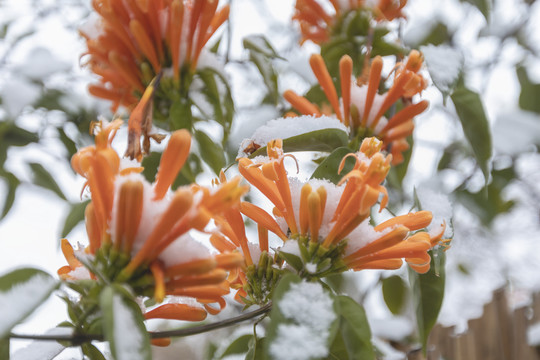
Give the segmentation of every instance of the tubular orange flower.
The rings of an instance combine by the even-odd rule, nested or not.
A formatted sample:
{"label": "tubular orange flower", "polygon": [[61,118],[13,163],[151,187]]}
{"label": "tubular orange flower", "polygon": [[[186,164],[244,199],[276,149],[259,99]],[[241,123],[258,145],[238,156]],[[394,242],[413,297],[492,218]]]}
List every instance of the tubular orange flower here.
{"label": "tubular orange flower", "polygon": [[[429,103],[425,100],[412,104],[411,97],[421,92],[426,87],[426,81],[418,72],[423,64],[422,55],[414,49],[409,55],[407,62],[396,64],[394,82],[387,92],[383,94],[377,94],[380,83],[383,61],[380,55],[374,58],[369,68],[368,83],[352,82],[352,60],[347,54],[341,58],[340,65],[341,100],[337,99],[336,89],[321,56],[317,54],[312,55],[310,62],[313,71],[319,81],[320,85],[327,97],[335,116],[345,125],[351,129],[351,137],[359,136],[363,137],[374,136],[383,141],[383,148],[393,155],[392,165],[396,165],[403,161],[402,152],[409,148],[406,138],[413,133],[414,125],[413,118],[427,109]],[[305,98],[298,95],[291,90],[287,90],[284,94],[285,99],[303,115],[319,115],[324,112]],[[404,107],[388,119],[384,115],[401,97]]]}
{"label": "tubular orange flower", "polygon": [[177,85],[183,76],[190,75],[195,69],[202,50],[209,39],[228,17],[229,11],[228,4],[217,11],[218,0],[157,0],[152,2],[132,0],[93,0],[92,5],[98,15],[79,31],[86,40],[88,49],[85,55],[89,55],[87,63],[91,70],[100,77],[100,83],[90,86],[89,90],[95,96],[110,100],[114,111],[120,106],[132,107],[142,95],[145,88],[156,75],[169,69]]}
{"label": "tubular orange flower", "polygon": [[[225,256],[241,255],[242,262],[229,275],[228,280],[231,288],[236,290],[235,299],[245,305],[262,304],[267,302],[273,288],[279,279],[279,269],[274,266],[274,255],[269,255],[268,240],[268,230],[265,225],[272,227],[274,231],[280,231],[273,218],[261,209],[259,210],[267,216],[268,224],[264,222],[258,224],[258,230],[259,240],[258,245],[248,241],[243,218],[239,209],[233,208],[222,215],[213,216],[217,227],[210,239],[213,246]],[[257,207],[249,203],[243,202],[240,209]],[[222,171],[219,178],[216,183],[227,181]],[[287,235],[282,234],[285,239]]]}
{"label": "tubular orange flower", "polygon": [[302,35],[302,43],[307,40],[311,40],[318,45],[327,41],[337,25],[345,16],[348,12],[360,9],[364,9],[372,11],[376,20],[381,21],[390,21],[396,18],[404,17],[402,10],[408,1],[406,0],[328,0],[297,0],[295,4],[295,12],[292,19],[299,22]]}
{"label": "tubular orange flower", "polygon": [[[239,160],[239,171],[249,182],[260,190],[274,205],[274,216],[251,204],[243,203],[240,211],[253,220],[261,227],[274,233],[284,241],[284,247],[279,251],[297,256],[304,264],[304,268],[298,270],[306,276],[326,276],[333,272],[341,272],[348,268],[356,270],[371,268],[399,268],[404,258],[417,271],[423,272],[429,270],[429,256],[426,252],[440,240],[432,238],[422,229],[431,223],[432,216],[428,210],[395,217],[375,227],[369,224],[371,210],[381,196],[380,211],[386,206],[387,192],[382,184],[390,168],[391,156],[381,154],[382,142],[375,138],[366,138],[357,154],[351,154],[356,160],[354,167],[337,186],[324,180],[310,180],[305,183],[290,177],[285,183],[286,173],[281,141],[277,140],[268,144],[268,160],[259,164],[245,158]],[[233,246],[216,237],[216,247],[227,250]],[[235,247],[240,245],[233,240]]]}
{"label": "tubular orange flower", "polygon": [[[194,228],[202,231],[212,216],[224,213],[238,204],[240,196],[246,191],[246,187],[238,186],[239,178],[223,183],[215,189],[209,190],[199,186],[183,187],[171,193],[169,189],[185,161],[189,152],[191,138],[186,129],[173,132],[163,153],[155,183],[150,185],[137,171],[141,170],[140,166],[122,169],[119,156],[111,147],[112,137],[122,122],[116,121],[110,124],[100,124],[96,139],[96,145],[81,150],[71,159],[74,169],[87,178],[92,200],[85,212],[90,244],[85,250],[95,267],[90,266],[89,270],[100,269],[100,276],[106,276],[111,281],[125,282],[131,285],[137,295],[147,295],[151,292],[158,304],[168,296],[189,296],[203,304],[199,311],[218,312],[226,305],[222,296],[229,292],[226,280],[226,270],[234,269],[243,262],[242,256],[225,254],[211,255],[207,248],[190,237],[187,233]],[[79,270],[82,266],[69,243],[64,239],[61,247],[69,264],[58,271],[63,279],[76,279],[81,275]],[[202,315],[186,314],[187,308],[179,305],[168,304],[164,307],[154,309],[146,316],[192,320],[193,316],[200,321]]]}

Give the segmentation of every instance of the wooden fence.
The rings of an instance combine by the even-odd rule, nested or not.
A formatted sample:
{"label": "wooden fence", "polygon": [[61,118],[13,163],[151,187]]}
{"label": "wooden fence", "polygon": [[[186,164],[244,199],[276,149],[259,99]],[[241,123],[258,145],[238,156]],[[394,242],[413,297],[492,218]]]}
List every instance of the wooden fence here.
{"label": "wooden fence", "polygon": [[[531,304],[511,310],[504,289],[495,291],[492,302],[485,305],[482,317],[470,320],[468,324],[468,330],[461,334],[456,334],[454,327],[444,327],[438,324],[433,329],[429,339],[427,360],[540,360],[540,350],[527,344],[527,331],[529,326],[540,322],[540,292],[534,295]],[[408,360],[415,360],[423,358],[420,352],[409,353]]]}

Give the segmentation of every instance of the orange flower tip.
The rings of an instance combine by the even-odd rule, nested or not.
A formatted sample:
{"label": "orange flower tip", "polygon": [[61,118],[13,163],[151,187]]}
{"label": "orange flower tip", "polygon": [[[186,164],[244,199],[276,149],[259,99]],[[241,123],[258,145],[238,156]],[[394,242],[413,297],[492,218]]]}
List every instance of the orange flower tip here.
{"label": "orange flower tip", "polygon": [[351,69],[352,69],[353,63],[352,58],[348,55],[343,55],[339,62],[340,68]]}
{"label": "orange flower tip", "polygon": [[206,311],[202,307],[198,306],[194,306],[186,304],[180,303],[171,303],[167,304],[161,305],[145,313],[144,316],[146,320],[151,319],[167,319],[172,320],[195,321],[201,321],[206,319],[207,315]]}
{"label": "orange flower tip", "polygon": [[171,338],[154,338],[156,339],[151,339],[151,344],[152,346],[165,347],[169,346],[171,343]]}
{"label": "orange flower tip", "polygon": [[406,64],[406,68],[414,72],[418,72],[420,69],[422,65],[423,61],[423,57],[421,53],[420,52],[416,50],[412,50],[409,55],[409,56],[408,60]]}

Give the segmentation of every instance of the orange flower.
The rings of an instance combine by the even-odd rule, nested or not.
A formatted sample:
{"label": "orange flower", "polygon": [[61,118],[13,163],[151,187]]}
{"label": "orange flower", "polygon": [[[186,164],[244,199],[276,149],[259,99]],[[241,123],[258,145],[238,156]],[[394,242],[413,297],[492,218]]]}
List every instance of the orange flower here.
{"label": "orange flower", "polygon": [[90,56],[87,64],[94,73],[100,77],[100,83],[89,87],[89,91],[95,96],[112,101],[113,112],[121,105],[129,107],[133,106],[142,95],[145,88],[156,75],[169,68],[177,86],[182,80],[188,87],[190,80],[180,78],[191,75],[196,67],[198,59],[205,44],[228,17],[229,11],[228,5],[217,11],[218,0],[142,0],[93,0],[92,4],[99,17],[79,32],[86,38],[88,50],[85,54]]}
{"label": "orange flower", "polygon": [[[380,55],[374,58],[369,68],[368,84],[352,81],[352,60],[347,54],[341,58],[340,67],[341,98],[338,98],[336,89],[322,57],[316,53],[310,57],[310,64],[333,110],[323,111],[316,105],[311,103],[291,90],[285,91],[284,96],[287,101],[301,113],[305,115],[319,115],[323,113],[333,111],[336,117],[345,125],[351,129],[351,137],[358,136],[362,137],[375,136],[383,141],[383,148],[393,155],[392,165],[396,165],[403,161],[402,152],[409,148],[406,138],[413,133],[414,125],[413,118],[427,109],[429,103],[425,100],[412,104],[411,97],[421,92],[426,86],[426,80],[418,73],[423,63],[421,54],[414,49],[409,55],[407,61],[396,65],[394,81],[389,90],[383,94],[377,93],[380,84],[383,61]],[[388,119],[384,115],[401,97],[404,107]]]}
{"label": "orange flower", "polygon": [[[87,179],[92,199],[85,212],[86,224],[90,244],[84,251],[90,255],[90,270],[101,269],[95,276],[105,276],[111,280],[130,283],[137,295],[147,295],[150,290],[158,304],[168,295],[192,297],[202,304],[208,312],[215,313],[225,306],[223,295],[228,294],[227,270],[236,268],[243,260],[241,254],[225,254],[211,255],[208,249],[191,238],[187,234],[189,230],[194,229],[202,231],[213,216],[227,211],[238,204],[240,196],[246,191],[246,187],[239,186],[240,176],[220,185],[217,189],[211,190],[198,186],[182,187],[171,193],[169,189],[186,160],[189,153],[191,137],[185,129],[173,133],[162,156],[155,183],[150,184],[140,174],[134,173],[139,167],[121,170],[119,155],[110,147],[114,132],[120,125],[119,120],[107,125],[102,125],[96,136],[96,145],[80,150],[72,160],[73,168]],[[77,270],[81,265],[68,241],[64,240],[61,246],[69,265],[59,270],[60,276],[65,279],[76,277]],[[185,306],[168,304],[165,308],[153,311],[146,318],[156,317],[175,318],[189,320],[193,314],[186,313]],[[211,307],[216,302],[220,308]]]}
{"label": "orange flower", "polygon": [[[243,217],[239,209],[233,208],[223,214],[214,217],[217,230],[213,232],[209,242],[222,254],[242,254],[244,261],[235,270],[231,271],[228,279],[231,287],[236,290],[235,299],[245,305],[264,304],[269,300],[269,295],[279,279],[280,270],[274,266],[274,254],[270,255],[270,250],[268,244],[268,229],[258,223],[258,244],[248,241]],[[244,212],[246,208],[255,207],[251,203],[243,202],[240,207]],[[219,182],[226,182],[225,175],[221,172]]]}
{"label": "orange flower", "polygon": [[295,13],[292,18],[299,22],[302,35],[302,43],[307,40],[310,40],[317,44],[327,42],[336,25],[351,11],[362,9],[371,10],[376,20],[381,21],[385,20],[390,21],[396,18],[404,17],[402,10],[408,0],[381,0],[375,1],[353,0],[297,0],[295,6]]}
{"label": "orange flower", "polygon": [[297,269],[307,276],[323,276],[350,268],[356,270],[368,268],[399,268],[404,257],[416,271],[423,272],[429,270],[429,256],[427,252],[438,239],[433,239],[423,230],[432,220],[431,212],[423,211],[394,218],[374,228],[369,223],[370,212],[382,193],[380,211],[385,207],[387,200],[386,189],[381,185],[390,169],[391,155],[384,156],[381,152],[382,142],[374,138],[368,138],[363,141],[353,170],[347,174],[337,186],[324,180],[310,180],[304,183],[287,176],[283,160],[288,156],[283,154],[280,139],[268,144],[268,161],[257,164],[246,158],[239,159],[239,170],[246,180],[262,192],[274,205],[273,216],[254,205],[242,203],[241,211],[261,227],[274,233],[285,242],[281,252],[290,253],[304,260],[304,269]]}

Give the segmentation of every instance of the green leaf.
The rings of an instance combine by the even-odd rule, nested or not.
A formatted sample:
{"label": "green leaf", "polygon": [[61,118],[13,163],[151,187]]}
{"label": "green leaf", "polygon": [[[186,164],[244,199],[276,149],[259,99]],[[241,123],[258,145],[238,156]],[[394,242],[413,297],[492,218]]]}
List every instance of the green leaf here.
{"label": "green leaf", "polygon": [[16,269],[0,278],[0,303],[5,304],[12,304],[14,305],[0,308],[0,338],[4,338],[14,326],[20,323],[48,298],[53,291],[58,287],[59,283],[53,277],[41,270],[30,268]]}
{"label": "green leaf", "polygon": [[[348,142],[348,134],[342,130],[334,128],[325,129],[317,130],[302,134],[283,139],[283,148],[284,152],[307,151],[316,151],[331,152],[339,147],[346,146]],[[250,155],[250,158],[257,156],[266,154],[266,146],[265,146],[258,149]]]}
{"label": "green leaf", "polygon": [[430,269],[426,274],[418,274],[409,267],[409,280],[411,285],[413,305],[415,309],[419,336],[423,347],[424,355],[426,352],[426,347],[429,334],[435,324],[441,308],[444,296],[445,284],[445,253],[441,246],[430,251],[431,258]]}
{"label": "green leaf", "polygon": [[264,350],[266,343],[266,338],[258,338],[252,337],[249,343],[249,350],[247,354],[246,355],[245,360],[264,360],[265,358]]}
{"label": "green leaf", "polygon": [[338,332],[330,348],[331,356],[327,359],[346,359],[369,360],[376,359],[371,342],[371,333],[365,312],[362,306],[349,297],[341,295],[335,297],[335,307],[338,311],[339,319]]}
{"label": "green leaf", "polygon": [[477,162],[484,175],[486,185],[489,179],[490,165],[490,160],[492,153],[492,146],[489,125],[480,96],[474,92],[461,85],[454,92],[451,97],[454,104],[464,132],[465,136],[472,148]]}
{"label": "green leaf", "polygon": [[297,271],[301,271],[304,267],[302,259],[296,255],[282,251],[278,251],[278,256],[288,263],[291,266]]}
{"label": "green leaf", "polygon": [[238,354],[246,354],[249,350],[249,346],[250,342],[253,338],[253,334],[247,334],[239,337],[232,342],[225,350],[221,355],[220,358],[221,359],[225,358],[226,356]]}
{"label": "green leaf", "polygon": [[41,164],[37,163],[30,163],[29,165],[32,170],[33,174],[33,182],[37,185],[49,190],[53,192],[62,199],[67,201],[67,199],[53,177]]}
{"label": "green leaf", "polygon": [[382,287],[383,297],[386,304],[388,308],[394,315],[398,315],[404,308],[406,297],[407,286],[404,281],[399,275],[394,275],[389,277],[382,280]]}
{"label": "green leaf", "polygon": [[441,44],[450,42],[451,38],[451,34],[449,32],[447,25],[441,22],[439,22],[433,26],[427,36],[426,36],[417,44],[408,44],[413,48],[417,48],[421,45],[426,45],[431,44],[436,46]]}
{"label": "green leaf", "polygon": [[194,136],[197,141],[199,145],[199,149],[200,155],[204,162],[208,164],[215,174],[219,175],[221,169],[225,166],[226,162],[224,151],[221,146],[210,138],[205,132],[199,130],[195,130]]}
{"label": "green leaf", "polygon": [[268,91],[268,95],[271,103],[277,105],[279,100],[278,83],[278,79],[277,75],[269,58],[259,53],[251,52],[250,55],[250,59],[256,66],[263,79],[263,81]]}
{"label": "green leaf", "polygon": [[280,57],[274,49],[270,43],[265,37],[264,35],[258,34],[248,36],[243,39],[243,44],[244,48],[253,52],[258,53],[270,58],[278,58],[284,60],[284,58]]}
{"label": "green leaf", "polygon": [[39,138],[37,134],[32,132],[28,131],[16,126],[13,122],[9,122],[0,122],[0,141],[2,145],[7,147],[12,146],[25,146],[31,143],[38,142]]}
{"label": "green leaf", "polygon": [[81,347],[83,354],[91,360],[106,360],[105,356],[103,355],[99,349],[90,343],[85,343],[81,345]]}
{"label": "green leaf", "polygon": [[0,338],[0,358],[3,359],[9,360],[10,356],[10,339],[8,338]]}
{"label": "green leaf", "polygon": [[193,116],[191,110],[191,102],[184,99],[182,99],[172,103],[169,110],[169,122],[171,130],[186,129],[190,131],[192,127],[193,121]]}
{"label": "green leaf", "polygon": [[522,109],[535,112],[540,114],[540,101],[537,100],[540,99],[540,84],[536,84],[531,82],[529,78],[525,67],[520,66],[515,69],[521,86],[521,90],[519,98],[519,105]]}
{"label": "green leaf", "polygon": [[63,128],[57,128],[58,133],[61,141],[64,145],[68,154],[67,155],[68,160],[70,160],[73,155],[77,152],[77,148],[75,143],[72,139],[68,137]]}
{"label": "green leaf", "polygon": [[6,172],[1,175],[6,179],[8,189],[4,202],[1,215],[0,216],[0,220],[4,218],[8,213],[12,207],[14,203],[15,199],[16,191],[20,183],[17,177],[13,174],[9,172]]}
{"label": "green leaf", "polygon": [[387,177],[388,182],[394,187],[401,190],[403,181],[407,173],[414,146],[414,139],[412,135],[406,138],[409,145],[410,145],[408,149],[403,153],[403,162],[395,166],[392,166]]}
{"label": "green leaf", "polygon": [[512,166],[506,169],[496,170],[492,171],[492,182],[487,186],[486,191],[480,191],[476,193],[472,193],[467,190],[457,192],[457,196],[470,211],[477,215],[481,222],[487,227],[491,226],[497,215],[510,211],[516,203],[512,200],[505,200],[503,196],[504,188],[508,185],[510,181],[516,178],[516,174]]}
{"label": "green leaf", "polygon": [[[213,115],[212,120],[216,121],[223,126],[224,132],[223,144],[226,142],[232,123],[234,112],[234,104],[230,87],[224,75],[218,71],[212,68],[204,68],[196,72],[205,85],[202,92],[206,98],[213,106]],[[199,108],[199,110],[208,117],[210,116],[205,109]]]}
{"label": "green leaf", "polygon": [[351,157],[346,160],[343,170],[338,175],[339,166],[344,157],[348,154],[353,153],[353,151],[346,147],[339,147],[330,154],[315,170],[311,177],[313,179],[325,179],[335,184],[339,183],[343,176],[352,170],[355,163],[355,158]]}
{"label": "green leaf", "polygon": [[492,0],[461,0],[462,2],[466,2],[471,4],[477,8],[482,14],[486,20],[487,21],[489,21],[490,13],[492,6]]}
{"label": "green leaf", "polygon": [[142,314],[140,308],[133,298],[126,296],[126,292],[114,285],[108,286],[101,292],[100,301],[100,305],[103,315],[103,331],[106,339],[109,343],[113,358],[117,360],[151,360],[152,356],[151,351],[149,335],[144,324],[144,319]]}
{"label": "green leaf", "polygon": [[67,214],[61,234],[61,238],[65,238],[73,229],[77,225],[84,220],[84,216],[86,207],[91,200],[87,200],[80,203],[70,204],[70,209],[68,214]]}

